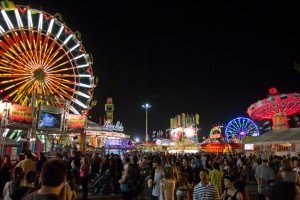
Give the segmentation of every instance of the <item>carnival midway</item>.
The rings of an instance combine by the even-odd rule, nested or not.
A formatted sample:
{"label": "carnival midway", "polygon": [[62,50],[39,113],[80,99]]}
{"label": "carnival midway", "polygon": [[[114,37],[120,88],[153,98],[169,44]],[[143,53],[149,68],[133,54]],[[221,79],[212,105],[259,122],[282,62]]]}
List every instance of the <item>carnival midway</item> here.
{"label": "carnival midway", "polygon": [[98,123],[89,120],[89,112],[98,102],[92,98],[99,79],[93,74],[93,58],[84,47],[79,31],[73,32],[59,15],[53,15],[42,10],[25,5],[16,5],[9,1],[2,1],[0,20],[0,100],[1,134],[0,147],[1,151],[0,164],[0,189],[4,199],[159,199],[167,200],[216,199],[300,199],[298,187],[295,183],[300,183],[299,175],[300,169],[300,93],[281,93],[275,88],[271,88],[265,98],[245,108],[245,116],[238,116],[225,122],[215,122],[208,134],[201,130],[203,116],[199,113],[186,113],[182,111],[166,120],[170,122],[170,126],[148,133],[147,110],[152,106],[148,103],[143,106],[146,110],[146,128],[144,140],[133,139],[126,131],[126,125],[114,117],[114,98],[108,97],[104,108],[105,114]]}

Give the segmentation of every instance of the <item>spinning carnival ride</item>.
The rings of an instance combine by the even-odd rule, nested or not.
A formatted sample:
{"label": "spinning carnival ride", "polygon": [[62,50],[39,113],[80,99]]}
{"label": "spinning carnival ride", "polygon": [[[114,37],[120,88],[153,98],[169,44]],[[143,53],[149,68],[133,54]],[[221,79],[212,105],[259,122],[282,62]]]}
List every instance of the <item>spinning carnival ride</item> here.
{"label": "spinning carnival ride", "polygon": [[[59,99],[65,99],[71,101],[70,110],[75,114],[80,114],[85,110],[89,109],[92,98],[96,80],[93,75],[91,64],[92,64],[92,58],[85,50],[77,34],[73,33],[61,20],[43,11],[21,6],[16,6],[12,9],[6,10],[2,8],[0,16],[0,95],[3,99],[12,101],[14,103],[24,105],[30,105],[31,96],[35,93],[46,95],[50,95],[59,102]],[[49,105],[60,106],[56,103],[48,101]]]}
{"label": "spinning carnival ride", "polygon": [[289,127],[288,126],[288,117],[298,113],[300,112],[300,96],[298,93],[280,94],[278,93],[276,88],[271,88],[269,91],[269,97],[265,99],[258,101],[259,102],[253,104],[248,108],[247,112],[252,119],[263,120],[267,120],[272,119],[273,121],[273,129],[275,130],[285,128]]}

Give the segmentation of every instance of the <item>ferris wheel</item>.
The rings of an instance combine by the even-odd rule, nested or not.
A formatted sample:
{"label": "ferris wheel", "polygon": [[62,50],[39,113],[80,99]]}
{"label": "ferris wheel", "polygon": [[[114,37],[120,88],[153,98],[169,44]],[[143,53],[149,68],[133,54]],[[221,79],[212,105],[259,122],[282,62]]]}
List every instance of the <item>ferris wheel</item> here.
{"label": "ferris wheel", "polygon": [[[70,110],[76,114],[80,114],[85,110],[89,109],[92,98],[96,80],[93,75],[92,66],[92,57],[85,50],[80,39],[79,34],[71,31],[62,20],[43,11],[31,8],[28,6],[15,6],[11,9],[1,9],[0,20],[0,97],[18,104],[25,105],[29,105],[31,96],[35,93],[46,95],[50,95],[55,99],[63,99],[71,101]],[[48,102],[50,105],[55,103]]]}
{"label": "ferris wheel", "polygon": [[259,136],[259,130],[257,125],[251,120],[247,118],[242,117],[238,117],[230,121],[226,127],[225,130],[226,139],[229,141],[233,139],[234,138],[241,139],[242,137],[251,136]]}

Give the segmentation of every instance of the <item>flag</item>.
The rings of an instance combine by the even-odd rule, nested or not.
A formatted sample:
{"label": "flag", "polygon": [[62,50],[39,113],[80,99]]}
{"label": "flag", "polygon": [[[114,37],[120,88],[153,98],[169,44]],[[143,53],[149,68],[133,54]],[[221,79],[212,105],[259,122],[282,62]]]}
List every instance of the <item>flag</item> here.
{"label": "flag", "polygon": [[177,122],[178,120],[177,124],[178,122],[178,127],[182,126],[181,125],[181,119],[180,115],[177,115]]}
{"label": "flag", "polygon": [[188,113],[187,116],[187,125],[188,127],[191,123],[191,119]]}
{"label": "flag", "polygon": [[194,125],[195,125],[194,116],[195,115],[191,114],[191,124]]}
{"label": "flag", "polygon": [[200,115],[196,114],[196,125],[199,125],[199,116]]}
{"label": "flag", "polygon": [[185,129],[186,126],[186,117],[185,113],[182,113],[182,124]]}
{"label": "flag", "polygon": [[1,1],[1,7],[5,10],[11,10],[15,9],[15,6],[13,2],[12,1],[4,0],[5,1]]}

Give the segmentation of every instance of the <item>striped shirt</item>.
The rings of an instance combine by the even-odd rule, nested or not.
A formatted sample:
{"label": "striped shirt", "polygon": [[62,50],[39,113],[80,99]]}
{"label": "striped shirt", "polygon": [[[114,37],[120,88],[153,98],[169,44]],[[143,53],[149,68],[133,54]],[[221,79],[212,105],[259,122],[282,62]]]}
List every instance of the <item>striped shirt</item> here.
{"label": "striped shirt", "polygon": [[216,186],[215,186],[210,183],[209,183],[205,186],[203,186],[201,182],[195,186],[193,193],[193,200],[220,200],[219,194],[217,189]]}

